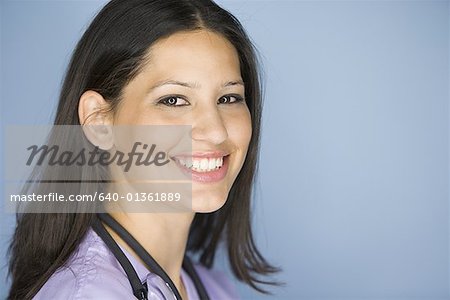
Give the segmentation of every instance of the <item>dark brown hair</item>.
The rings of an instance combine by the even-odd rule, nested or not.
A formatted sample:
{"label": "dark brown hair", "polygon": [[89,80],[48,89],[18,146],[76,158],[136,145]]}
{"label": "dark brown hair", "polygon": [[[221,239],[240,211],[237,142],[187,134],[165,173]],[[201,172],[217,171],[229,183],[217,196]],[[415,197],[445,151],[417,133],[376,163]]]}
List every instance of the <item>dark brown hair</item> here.
{"label": "dark brown hair", "polygon": [[[200,262],[206,266],[211,268],[220,241],[224,239],[231,267],[235,277],[261,292],[265,292],[259,284],[274,284],[263,277],[279,270],[267,262],[256,247],[252,233],[251,222],[251,201],[254,179],[258,160],[262,98],[257,58],[254,47],[238,20],[228,12],[209,0],[112,0],[100,11],[88,28],[77,45],[69,65],[61,91],[54,125],[80,125],[78,114],[78,103],[81,96],[87,90],[97,91],[115,108],[121,99],[123,89],[140,71],[144,63],[149,48],[158,40],[180,31],[206,29],[220,34],[233,44],[239,56],[241,74],[245,84],[245,93],[252,120],[252,136],[245,162],[229,194],[226,204],[220,210],[210,213],[196,214],[190,232],[187,251],[200,254]],[[16,229],[11,242],[9,272],[13,280],[8,299],[31,299],[57,269],[64,265],[75,250],[90,226],[95,215],[90,213],[45,213],[39,214],[26,213],[17,215]]]}

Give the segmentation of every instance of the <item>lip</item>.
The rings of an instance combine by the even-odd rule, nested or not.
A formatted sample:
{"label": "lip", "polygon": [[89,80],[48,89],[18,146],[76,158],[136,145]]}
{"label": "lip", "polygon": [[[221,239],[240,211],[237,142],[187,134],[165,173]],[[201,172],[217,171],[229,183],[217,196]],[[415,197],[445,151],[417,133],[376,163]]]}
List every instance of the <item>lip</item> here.
{"label": "lip", "polygon": [[217,158],[224,157],[229,155],[229,153],[224,151],[198,151],[194,152],[188,153],[183,153],[172,156],[172,158]]}
{"label": "lip", "polygon": [[[226,175],[228,170],[229,160],[229,155],[211,155],[212,152],[208,152],[208,155],[204,155],[201,153],[193,153],[189,155],[178,155],[174,157],[176,159],[173,159],[178,167],[180,168],[183,173],[192,179],[192,181],[200,182],[205,183],[212,183],[217,182],[223,179]],[[218,169],[207,172],[198,172],[194,170],[190,169],[179,163],[177,157],[195,157],[202,158],[200,157],[206,158],[204,157],[214,158],[223,157],[223,162],[222,166]]]}

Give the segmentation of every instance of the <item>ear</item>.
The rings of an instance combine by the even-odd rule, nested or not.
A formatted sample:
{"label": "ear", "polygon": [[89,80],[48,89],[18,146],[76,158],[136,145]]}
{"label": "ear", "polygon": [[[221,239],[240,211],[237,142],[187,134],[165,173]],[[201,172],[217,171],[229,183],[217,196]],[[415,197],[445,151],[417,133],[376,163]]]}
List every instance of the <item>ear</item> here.
{"label": "ear", "polygon": [[92,144],[99,147],[101,149],[106,150],[111,149],[113,145],[112,120],[110,113],[104,111],[110,106],[101,95],[94,91],[90,90],[85,92],[84,92],[80,98],[78,109],[79,120],[85,135]]}

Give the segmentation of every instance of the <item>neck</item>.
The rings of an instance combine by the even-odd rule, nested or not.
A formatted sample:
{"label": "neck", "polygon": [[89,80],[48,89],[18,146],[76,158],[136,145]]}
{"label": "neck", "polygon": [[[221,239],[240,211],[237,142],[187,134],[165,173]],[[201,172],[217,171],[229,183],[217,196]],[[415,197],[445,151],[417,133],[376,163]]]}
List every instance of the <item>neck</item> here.
{"label": "neck", "polygon": [[[191,223],[195,214],[191,212],[185,213],[121,213],[110,213],[110,215],[122,225],[160,265],[172,280],[180,293],[184,294],[181,279],[181,270]],[[145,264],[133,250],[114,232],[109,228],[107,228],[115,240],[142,263]]]}

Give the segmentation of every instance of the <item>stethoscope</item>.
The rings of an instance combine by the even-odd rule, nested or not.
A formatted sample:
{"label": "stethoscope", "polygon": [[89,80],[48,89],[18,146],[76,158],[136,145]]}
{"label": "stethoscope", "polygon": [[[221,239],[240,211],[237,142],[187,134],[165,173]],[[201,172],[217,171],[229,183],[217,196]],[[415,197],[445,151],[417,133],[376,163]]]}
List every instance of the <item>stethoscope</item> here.
{"label": "stethoscope", "polygon": [[[172,298],[178,300],[182,299],[180,294],[173,282],[164,270],[127,230],[108,214],[97,214],[98,218],[94,218],[92,228],[100,237],[105,243],[123,268],[133,289],[133,293],[138,300],[149,300],[149,294],[147,282],[143,284],[140,280],[134,268],[122,250],[103,225],[102,222],[109,226],[115,232],[126,242],[141,259],[152,271],[155,275],[152,280],[159,296],[168,299]],[[201,300],[210,300],[205,288],[188,256],[185,256],[183,262],[183,268],[191,278],[193,282]],[[152,292],[153,296],[157,295]]]}

